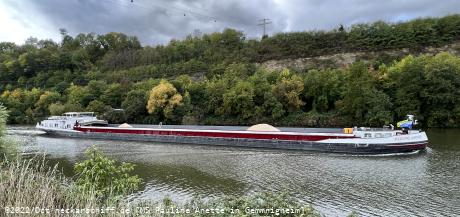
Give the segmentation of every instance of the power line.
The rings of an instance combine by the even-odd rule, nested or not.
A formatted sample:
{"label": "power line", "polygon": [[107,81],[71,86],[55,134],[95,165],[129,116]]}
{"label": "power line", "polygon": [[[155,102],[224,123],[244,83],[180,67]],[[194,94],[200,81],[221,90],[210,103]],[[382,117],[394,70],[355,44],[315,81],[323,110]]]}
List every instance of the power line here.
{"label": "power line", "polygon": [[272,23],[270,20],[270,19],[265,18],[258,21],[261,23],[257,24],[259,26],[263,26],[263,38],[266,34],[266,27],[267,25]]}

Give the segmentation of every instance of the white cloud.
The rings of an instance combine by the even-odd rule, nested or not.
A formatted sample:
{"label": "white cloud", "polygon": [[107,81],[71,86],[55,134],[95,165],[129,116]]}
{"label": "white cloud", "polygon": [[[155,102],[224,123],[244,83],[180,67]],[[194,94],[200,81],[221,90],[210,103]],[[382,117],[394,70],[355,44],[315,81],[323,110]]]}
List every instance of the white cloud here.
{"label": "white cloud", "polygon": [[[14,42],[18,44],[22,44],[27,38],[31,37],[35,37],[41,39],[48,39],[59,40],[60,36],[59,35],[58,28],[54,27],[50,22],[38,14],[31,8],[21,2],[17,3],[13,3],[6,1],[0,1],[0,26],[2,27],[2,31],[0,31],[0,41]],[[20,6],[18,7],[12,7],[12,5]]]}
{"label": "white cloud", "polygon": [[460,13],[460,1],[456,0],[445,0],[441,1],[433,0],[386,0],[382,1],[364,0],[293,0],[287,1],[279,0],[275,0],[283,10],[282,11],[287,15],[288,25],[287,30],[290,31],[316,30],[336,28],[341,24],[348,26],[358,23],[369,22],[374,22],[380,20],[391,22],[395,22],[404,21],[420,17],[440,16],[444,16],[449,14]]}
{"label": "white cloud", "polygon": [[[460,0],[445,0],[441,3],[437,0],[387,0],[383,1],[363,0],[222,0],[136,0],[132,3],[128,0],[0,0],[0,25],[4,28],[0,33],[0,41],[12,41],[21,43],[30,36],[42,39],[50,38],[60,40],[58,28],[66,28],[71,35],[93,32],[102,34],[113,31],[137,36],[145,44],[167,43],[170,39],[180,39],[198,29],[205,33],[220,31],[226,28],[233,28],[244,31],[249,38],[260,37],[262,29],[256,25],[259,19],[268,18],[273,22],[266,28],[269,34],[284,31],[324,30],[335,28],[342,24],[346,26],[362,22],[373,22],[379,20],[397,22],[418,17],[439,16],[456,13],[460,13]],[[207,18],[193,13],[205,14]],[[217,17],[216,22],[211,17]]]}

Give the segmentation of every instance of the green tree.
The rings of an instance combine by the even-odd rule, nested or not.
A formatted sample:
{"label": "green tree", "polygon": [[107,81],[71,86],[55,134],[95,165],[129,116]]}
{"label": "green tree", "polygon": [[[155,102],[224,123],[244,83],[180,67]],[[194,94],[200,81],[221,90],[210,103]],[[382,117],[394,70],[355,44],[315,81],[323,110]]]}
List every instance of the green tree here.
{"label": "green tree", "polygon": [[256,73],[249,78],[249,80],[254,88],[254,95],[253,100],[255,105],[254,114],[257,121],[255,122],[267,122],[267,116],[269,120],[271,118],[276,120],[284,115],[285,111],[282,104],[278,101],[272,91],[273,86],[272,83],[275,83],[277,78],[272,78],[275,73],[262,69],[258,69]]}
{"label": "green tree", "polygon": [[84,102],[83,104],[84,106],[91,101],[101,98],[106,90],[107,90],[108,86],[106,81],[91,80],[87,85],[88,86],[84,87],[86,90],[87,94],[84,99],[87,103]]}
{"label": "green tree", "polygon": [[71,85],[69,83],[65,81],[62,81],[54,85],[53,86],[53,90],[61,94],[64,94],[65,90]]}
{"label": "green tree", "polygon": [[335,108],[335,102],[341,99],[343,90],[344,75],[343,71],[339,70],[311,70],[307,72],[304,78],[304,86],[305,88],[304,93],[306,100],[308,106],[314,111],[320,112],[320,113],[329,111]]}
{"label": "green tree", "polygon": [[84,111],[84,109],[80,104],[76,104],[68,102],[64,104],[57,102],[58,103],[53,103],[49,105],[48,109],[51,115],[60,115],[66,112],[79,112]]}
{"label": "green tree", "polygon": [[271,92],[266,92],[263,97],[264,102],[263,103],[261,107],[263,113],[258,115],[264,115],[262,116],[269,115],[269,117],[270,117],[275,120],[281,118],[285,113],[285,109],[284,111],[283,106],[276,98]]}
{"label": "green tree", "polygon": [[342,111],[351,120],[349,120],[353,125],[366,124],[374,126],[379,126],[391,123],[392,119],[391,111],[392,105],[388,96],[382,91],[376,89],[376,79],[368,70],[367,66],[363,62],[359,62],[352,65],[347,72],[345,80],[345,91],[343,100],[339,102]]}
{"label": "green tree", "polygon": [[177,89],[179,93],[183,94],[184,93],[189,89],[193,82],[192,78],[188,75],[180,75],[172,81],[171,82],[172,85]]}
{"label": "green tree", "polygon": [[280,78],[273,88],[273,92],[279,101],[284,105],[286,110],[290,112],[295,112],[299,111],[301,107],[305,104],[301,99],[301,95],[303,91],[304,87],[304,83],[301,77],[291,74],[288,69],[284,69],[281,73]]}
{"label": "green tree", "polygon": [[123,162],[119,165],[113,160],[103,155],[103,153],[93,146],[85,151],[85,155],[87,159],[80,163],[76,163],[74,167],[76,179],[75,183],[82,192],[95,192],[96,196],[103,199],[109,196],[126,195],[138,189],[141,183],[141,179],[136,176],[129,175],[134,168],[133,164]]}
{"label": "green tree", "polygon": [[394,110],[398,118],[403,118],[405,115],[410,114],[416,115],[419,120],[424,120],[424,114],[422,113],[423,101],[421,93],[425,85],[424,70],[426,62],[426,58],[424,57],[419,58],[409,55],[398,62],[393,66],[389,68],[387,74],[388,78],[387,83],[388,87],[388,91],[392,97],[394,102]]}
{"label": "green tree", "polygon": [[60,115],[66,112],[66,109],[64,105],[59,102],[55,103],[53,103],[48,106],[48,109],[50,114],[56,116],[56,115]]}
{"label": "green tree", "polygon": [[118,124],[125,123],[127,120],[127,118],[124,110],[116,109],[111,108],[110,106],[106,106],[107,110],[103,115],[103,118],[107,120],[109,123]]}
{"label": "green tree", "polygon": [[421,91],[424,104],[423,109],[427,116],[428,116],[427,121],[428,126],[433,127],[450,127],[459,125],[458,118],[453,112],[460,104],[460,58],[454,56],[448,53],[441,53],[433,57],[429,58],[425,67],[425,77],[426,81],[424,87]]}
{"label": "green tree", "polygon": [[204,97],[206,100],[206,104],[205,109],[207,114],[215,115],[219,115],[222,114],[223,96],[227,91],[228,87],[228,83],[223,79],[214,79],[206,82],[205,87]]}
{"label": "green tree", "polygon": [[122,102],[124,97],[125,97],[126,91],[124,87],[122,87],[122,85],[114,83],[115,84],[112,84],[108,85],[107,89],[105,90],[104,91],[101,97],[100,97],[105,104],[109,105],[114,108],[120,108]]}
{"label": "green tree", "polygon": [[39,116],[45,117],[46,116],[49,114],[48,111],[48,107],[53,103],[55,103],[61,100],[61,95],[58,93],[57,92],[45,91],[40,97],[36,103],[35,102],[35,107],[34,111],[39,114]]}
{"label": "green tree", "polygon": [[98,95],[93,95],[89,92],[87,88],[80,86],[75,85],[71,85],[70,87],[66,89],[67,101],[67,103],[75,104],[86,107],[89,103],[91,101],[95,99],[95,96],[100,96]]}
{"label": "green tree", "polygon": [[138,123],[142,121],[142,120],[147,114],[146,104],[147,104],[147,92],[141,89],[136,89],[129,92],[128,93],[122,104],[122,107],[125,111],[128,122],[134,123]]}
{"label": "green tree", "polygon": [[227,80],[231,84],[232,84],[236,83],[237,79],[234,78],[242,79],[246,79],[250,76],[255,72],[255,68],[254,65],[250,64],[241,64],[234,63],[229,65],[225,68],[225,69],[224,73],[222,77]]}
{"label": "green tree", "polygon": [[232,88],[228,92],[223,95],[223,110],[225,114],[230,115],[235,115],[244,120],[249,118],[253,116],[254,108],[255,105],[253,100],[254,96],[254,88],[250,82],[240,81]]}
{"label": "green tree", "polygon": [[108,111],[110,108],[111,107],[104,104],[104,103],[98,100],[94,100],[90,102],[86,108],[86,110],[90,112],[94,112],[98,115],[101,115]]}

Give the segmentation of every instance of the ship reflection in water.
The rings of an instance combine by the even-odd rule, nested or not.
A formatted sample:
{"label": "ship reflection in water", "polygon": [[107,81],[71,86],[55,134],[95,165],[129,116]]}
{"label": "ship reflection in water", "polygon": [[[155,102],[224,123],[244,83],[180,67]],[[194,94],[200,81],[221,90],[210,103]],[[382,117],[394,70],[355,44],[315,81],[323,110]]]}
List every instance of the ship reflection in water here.
{"label": "ship reflection in water", "polygon": [[328,216],[345,216],[354,210],[365,216],[435,216],[439,215],[456,216],[460,207],[459,182],[460,176],[460,130],[440,131],[428,131],[431,147],[425,152],[399,155],[356,155],[277,150],[251,149],[210,146],[168,144],[145,142],[78,139],[49,137],[34,134],[33,128],[23,127],[9,128],[9,135],[24,142],[23,150],[24,154],[46,153],[52,164],[57,162],[67,175],[72,176],[72,165],[77,161],[82,160],[84,150],[94,144],[108,155],[120,161],[136,163],[136,172],[146,183],[143,190],[135,194],[136,198],[161,200],[167,194],[175,200],[182,201],[189,199],[194,195],[209,197],[219,197],[223,195],[242,195],[257,191],[288,192],[300,200],[311,203],[319,210]]}

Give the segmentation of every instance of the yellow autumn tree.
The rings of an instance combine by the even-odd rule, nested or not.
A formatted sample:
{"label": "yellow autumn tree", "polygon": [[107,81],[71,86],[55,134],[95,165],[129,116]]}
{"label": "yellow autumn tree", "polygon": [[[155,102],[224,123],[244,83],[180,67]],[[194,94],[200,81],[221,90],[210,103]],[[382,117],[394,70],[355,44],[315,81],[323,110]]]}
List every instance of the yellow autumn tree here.
{"label": "yellow autumn tree", "polygon": [[149,98],[147,104],[147,109],[150,114],[158,114],[163,116],[164,118],[171,119],[174,117],[174,109],[182,104],[182,97],[175,87],[172,84],[165,80],[161,80],[161,82],[150,91]]}

